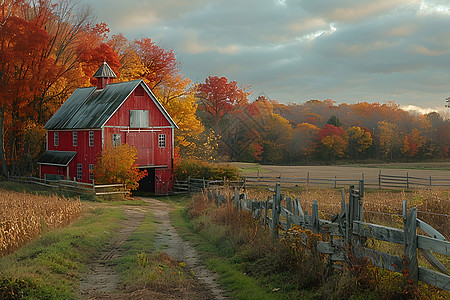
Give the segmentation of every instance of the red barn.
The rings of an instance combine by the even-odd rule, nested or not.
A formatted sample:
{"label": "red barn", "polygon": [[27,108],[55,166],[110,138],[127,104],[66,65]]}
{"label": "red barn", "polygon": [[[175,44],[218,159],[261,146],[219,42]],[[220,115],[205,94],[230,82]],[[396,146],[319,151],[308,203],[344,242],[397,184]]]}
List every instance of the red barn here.
{"label": "red barn", "polygon": [[121,143],[126,143],[135,147],[138,153],[137,163],[139,168],[147,170],[148,176],[140,181],[140,189],[159,194],[170,193],[173,189],[174,129],[178,127],[158,100],[143,80],[137,80],[126,82],[112,83],[116,75],[105,61],[93,76],[97,79],[97,87],[78,88],[74,92],[51,118],[44,127],[47,131],[47,145],[46,151],[39,161],[41,178],[54,179],[61,178],[76,179],[83,182],[93,182],[93,172],[97,157],[105,147],[115,146]]}

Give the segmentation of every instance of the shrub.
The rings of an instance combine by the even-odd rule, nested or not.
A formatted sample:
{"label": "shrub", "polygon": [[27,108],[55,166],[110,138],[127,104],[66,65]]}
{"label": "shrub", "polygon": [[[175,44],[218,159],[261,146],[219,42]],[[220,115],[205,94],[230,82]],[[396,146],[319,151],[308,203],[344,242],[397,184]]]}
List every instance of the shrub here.
{"label": "shrub", "polygon": [[179,180],[186,180],[190,177],[195,178],[203,178],[209,180],[218,180],[226,178],[230,180],[240,180],[239,172],[237,168],[229,165],[221,164],[217,164],[199,161],[194,160],[188,161],[184,160],[175,165],[175,177]]}

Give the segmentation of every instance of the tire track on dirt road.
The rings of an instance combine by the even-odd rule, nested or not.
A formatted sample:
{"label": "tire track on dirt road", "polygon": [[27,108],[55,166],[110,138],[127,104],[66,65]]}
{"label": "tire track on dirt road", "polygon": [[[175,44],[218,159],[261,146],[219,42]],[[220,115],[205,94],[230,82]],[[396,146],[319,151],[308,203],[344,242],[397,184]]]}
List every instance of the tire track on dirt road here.
{"label": "tire track on dirt road", "polygon": [[170,222],[169,212],[174,210],[173,206],[155,199],[149,198],[141,198],[149,204],[152,209],[154,218],[158,221],[158,235],[155,242],[156,249],[165,252],[170,256],[180,262],[185,262],[187,268],[193,271],[194,277],[212,293],[214,299],[229,299],[225,296],[225,292],[217,281],[218,277],[217,273],[213,273],[204,266],[197,251],[179,236],[175,229]]}

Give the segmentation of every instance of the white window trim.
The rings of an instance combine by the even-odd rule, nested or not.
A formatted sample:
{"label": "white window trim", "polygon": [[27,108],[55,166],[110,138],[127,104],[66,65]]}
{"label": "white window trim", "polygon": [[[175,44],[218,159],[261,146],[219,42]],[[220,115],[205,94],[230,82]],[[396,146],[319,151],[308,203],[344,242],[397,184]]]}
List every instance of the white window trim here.
{"label": "white window trim", "polygon": [[159,134],[158,137],[158,144],[159,148],[165,148],[166,146],[166,134]]}
{"label": "white window trim", "polygon": [[88,136],[89,140],[89,145],[90,147],[94,147],[94,140],[95,134],[94,136],[94,131],[89,131],[89,138]]}
{"label": "white window trim", "polygon": [[83,170],[83,165],[82,163],[78,163],[77,166],[77,180],[82,180]]}
{"label": "white window trim", "polygon": [[78,145],[78,133],[77,131],[73,131],[72,135],[73,139],[73,147],[77,147]]}
{"label": "white window trim", "polygon": [[[120,132],[119,134],[114,133],[112,136],[113,143],[113,147],[115,147],[120,146],[122,142],[121,141],[121,136]],[[119,137],[119,139],[116,138]]]}
{"label": "white window trim", "polygon": [[54,146],[59,146],[59,132],[54,132]]}
{"label": "white window trim", "polygon": [[94,180],[94,164],[89,164],[89,180]]}

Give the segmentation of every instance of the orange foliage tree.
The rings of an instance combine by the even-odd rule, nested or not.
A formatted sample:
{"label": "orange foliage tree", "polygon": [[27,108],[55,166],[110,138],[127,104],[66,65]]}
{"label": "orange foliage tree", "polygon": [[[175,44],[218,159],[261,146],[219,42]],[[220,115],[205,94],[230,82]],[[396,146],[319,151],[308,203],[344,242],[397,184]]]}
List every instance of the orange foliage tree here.
{"label": "orange foliage tree", "polygon": [[97,182],[108,184],[119,183],[126,184],[127,188],[133,190],[137,189],[139,186],[139,180],[143,178],[147,175],[146,171],[140,171],[136,166],[135,162],[137,158],[137,150],[133,147],[127,144],[120,144],[119,146],[115,147],[110,146],[105,149],[97,159],[97,161],[94,172],[94,177]]}

